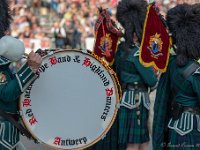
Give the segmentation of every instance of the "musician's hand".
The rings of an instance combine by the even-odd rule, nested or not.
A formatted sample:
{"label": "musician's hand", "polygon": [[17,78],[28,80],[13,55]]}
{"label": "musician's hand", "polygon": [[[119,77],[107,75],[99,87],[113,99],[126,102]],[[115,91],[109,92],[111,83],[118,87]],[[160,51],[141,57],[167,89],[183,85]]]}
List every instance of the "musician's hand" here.
{"label": "musician's hand", "polygon": [[27,61],[28,64],[31,69],[35,72],[38,70],[42,62],[42,58],[39,54],[35,53],[32,51],[31,51],[28,56]]}

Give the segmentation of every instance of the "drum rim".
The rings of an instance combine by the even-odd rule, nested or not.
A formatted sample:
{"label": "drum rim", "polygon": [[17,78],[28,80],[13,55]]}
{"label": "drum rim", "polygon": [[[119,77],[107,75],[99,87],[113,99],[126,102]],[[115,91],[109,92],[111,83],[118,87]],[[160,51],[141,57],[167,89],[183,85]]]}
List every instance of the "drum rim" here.
{"label": "drum rim", "polygon": [[[77,148],[72,148],[68,149],[64,148],[57,148],[44,142],[36,136],[30,128],[30,126],[25,122],[27,122],[25,118],[24,116],[23,118],[23,113],[21,116],[21,118],[22,122],[27,129],[31,134],[34,139],[38,140],[38,142],[43,144],[44,146],[49,147],[54,149],[69,150],[76,150],[88,148],[98,142],[102,139],[104,138],[111,128],[114,123],[115,120],[117,116],[118,110],[119,109],[118,106],[120,102],[121,96],[121,87],[120,87],[118,79],[114,71],[106,62],[91,51],[89,50],[84,51],[79,49],[58,49],[60,50],[55,50],[53,54],[51,55],[53,55],[57,53],[69,51],[74,52],[79,52],[85,55],[88,55],[92,57],[96,60],[103,66],[105,70],[107,70],[113,82],[114,88],[115,88],[116,100],[115,109],[111,120],[109,124],[103,132],[94,140],[90,143],[83,146],[81,146]],[[22,106],[21,102],[23,98],[23,92],[20,97],[19,104],[19,110],[22,112]],[[43,59],[47,57],[52,56],[50,55],[46,55],[42,57]]]}

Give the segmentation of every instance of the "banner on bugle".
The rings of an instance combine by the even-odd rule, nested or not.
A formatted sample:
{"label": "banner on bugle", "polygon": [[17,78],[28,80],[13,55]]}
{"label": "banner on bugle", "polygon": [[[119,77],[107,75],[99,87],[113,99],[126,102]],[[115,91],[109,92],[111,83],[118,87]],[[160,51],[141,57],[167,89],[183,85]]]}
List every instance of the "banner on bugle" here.
{"label": "banner on bugle", "polygon": [[95,26],[95,40],[94,49],[94,53],[105,60],[110,64],[108,65],[112,65],[114,61],[114,56],[116,51],[119,38],[123,37],[123,33],[117,28],[115,23],[110,17],[110,16],[109,12],[105,9],[100,9],[99,12],[100,12],[97,20]]}
{"label": "banner on bugle", "polygon": [[160,72],[165,72],[167,68],[169,57],[170,50],[171,44],[171,38],[170,38],[165,26],[164,23],[159,15],[156,11],[155,5],[154,4],[150,4],[148,7],[147,13],[144,25],[143,36],[140,49],[140,62],[146,67],[152,66],[157,70],[162,71]]}

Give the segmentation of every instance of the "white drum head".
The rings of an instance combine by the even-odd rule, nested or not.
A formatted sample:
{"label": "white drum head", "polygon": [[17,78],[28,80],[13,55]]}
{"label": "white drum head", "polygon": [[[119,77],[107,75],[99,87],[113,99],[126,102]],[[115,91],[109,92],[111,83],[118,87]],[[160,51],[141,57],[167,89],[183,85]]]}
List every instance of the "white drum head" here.
{"label": "white drum head", "polygon": [[20,108],[23,114],[22,118],[25,125],[34,137],[48,146],[58,149],[80,149],[89,147],[104,137],[114,122],[117,112],[117,104],[119,103],[119,99],[117,87],[115,79],[106,66],[104,65],[93,56],[89,54],[74,50],[65,50],[61,51],[58,51],[52,55],[44,58],[42,65],[40,68],[40,77],[22,94],[20,102]]}

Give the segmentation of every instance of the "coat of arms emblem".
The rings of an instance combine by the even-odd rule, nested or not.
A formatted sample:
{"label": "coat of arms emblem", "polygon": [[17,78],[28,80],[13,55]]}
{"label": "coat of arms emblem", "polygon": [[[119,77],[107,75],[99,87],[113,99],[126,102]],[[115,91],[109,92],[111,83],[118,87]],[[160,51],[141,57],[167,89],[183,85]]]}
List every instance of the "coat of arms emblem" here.
{"label": "coat of arms emblem", "polygon": [[153,57],[157,59],[159,56],[163,55],[162,52],[162,47],[163,43],[160,37],[160,34],[156,33],[156,34],[150,37],[149,45],[148,48],[150,51]]}

